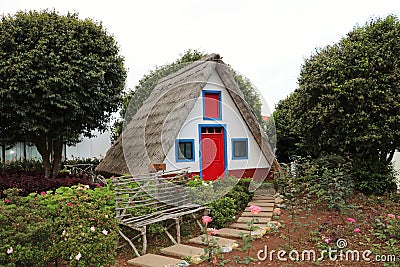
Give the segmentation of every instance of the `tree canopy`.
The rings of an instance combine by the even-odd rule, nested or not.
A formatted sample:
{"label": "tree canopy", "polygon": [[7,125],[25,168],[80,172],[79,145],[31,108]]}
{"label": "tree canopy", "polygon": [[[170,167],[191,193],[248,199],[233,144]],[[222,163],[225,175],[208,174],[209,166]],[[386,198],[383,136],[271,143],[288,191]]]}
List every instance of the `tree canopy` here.
{"label": "tree canopy", "polygon": [[299,88],[290,96],[278,104],[275,114],[277,125],[277,130],[281,135],[278,141],[278,149],[283,150],[290,146],[289,153],[306,154],[316,157],[329,153],[340,154],[346,154],[375,166],[372,162],[378,162],[381,167],[389,165],[396,148],[400,148],[400,22],[395,16],[389,16],[383,19],[373,19],[364,25],[356,27],[336,44],[320,49],[306,61],[302,67],[299,82]]}
{"label": "tree canopy", "polygon": [[58,173],[63,143],[75,143],[80,135],[90,136],[94,129],[105,130],[111,114],[116,111],[120,105],[127,72],[124,67],[124,59],[119,54],[119,48],[113,36],[108,33],[101,24],[88,19],[80,20],[77,14],[60,15],[55,11],[39,11],[19,12],[14,15],[2,16],[0,23],[0,113],[2,119],[0,125],[0,135],[4,141],[29,141],[34,143],[42,157],[47,177]]}

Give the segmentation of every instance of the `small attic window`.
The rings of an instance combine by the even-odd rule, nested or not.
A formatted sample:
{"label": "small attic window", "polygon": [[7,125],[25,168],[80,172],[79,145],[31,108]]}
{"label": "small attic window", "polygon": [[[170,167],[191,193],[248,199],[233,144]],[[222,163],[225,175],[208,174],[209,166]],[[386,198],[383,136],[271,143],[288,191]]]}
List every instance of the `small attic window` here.
{"label": "small attic window", "polygon": [[176,140],[176,162],[185,162],[194,161],[194,139],[180,139]]}
{"label": "small attic window", "polygon": [[203,93],[203,118],[205,119],[209,119],[213,120],[217,119],[218,120],[222,119],[221,98],[221,93],[220,91],[216,91],[204,90]]}

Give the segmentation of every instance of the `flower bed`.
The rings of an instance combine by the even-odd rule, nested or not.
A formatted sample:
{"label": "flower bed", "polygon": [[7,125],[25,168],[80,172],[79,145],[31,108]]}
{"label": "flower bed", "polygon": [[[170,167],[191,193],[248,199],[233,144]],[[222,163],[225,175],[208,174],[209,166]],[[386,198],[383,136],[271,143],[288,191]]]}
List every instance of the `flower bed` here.
{"label": "flower bed", "polygon": [[118,233],[118,226],[114,216],[115,205],[111,189],[98,186],[91,190],[87,184],[69,187],[61,187],[53,191],[43,191],[38,194],[32,193],[25,197],[18,195],[18,189],[10,189],[5,191],[6,198],[0,201],[0,234],[1,238],[0,245],[0,266],[45,266],[47,263],[62,260],[69,262],[70,266],[106,266],[113,263],[115,255],[115,243]]}

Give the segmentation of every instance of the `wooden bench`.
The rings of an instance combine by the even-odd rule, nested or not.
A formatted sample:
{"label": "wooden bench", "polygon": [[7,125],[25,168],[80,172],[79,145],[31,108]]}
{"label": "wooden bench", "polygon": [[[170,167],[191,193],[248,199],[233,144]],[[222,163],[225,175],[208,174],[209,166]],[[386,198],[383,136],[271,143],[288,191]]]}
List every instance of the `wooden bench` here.
{"label": "wooden bench", "polygon": [[[147,226],[154,223],[172,220],[172,224],[167,226],[165,233],[175,245],[181,242],[180,233],[180,222],[184,215],[189,215],[195,220],[201,229],[202,226],[194,214],[205,210],[204,206],[192,204],[187,204],[188,192],[183,185],[187,182],[187,170],[180,170],[173,172],[161,172],[143,175],[115,177],[112,179],[115,191],[116,209],[116,216],[120,224],[140,232],[138,235],[131,239],[120,230],[119,233],[129,244],[132,248],[137,256],[141,256],[132,242],[142,236],[142,254],[145,254],[147,250]],[[176,227],[176,239],[172,236],[168,230],[175,225]]]}

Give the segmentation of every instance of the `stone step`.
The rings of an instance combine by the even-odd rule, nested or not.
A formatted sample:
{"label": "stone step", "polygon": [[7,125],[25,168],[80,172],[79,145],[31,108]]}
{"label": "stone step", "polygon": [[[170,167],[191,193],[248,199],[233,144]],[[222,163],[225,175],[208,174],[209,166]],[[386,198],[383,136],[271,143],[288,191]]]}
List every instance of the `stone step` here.
{"label": "stone step", "polygon": [[251,207],[249,206],[253,205],[261,207],[272,207],[276,204],[274,202],[258,201],[252,201],[248,203],[248,207]]}
{"label": "stone step", "polygon": [[[234,223],[230,225],[229,228],[236,229],[241,229],[248,230],[249,228],[249,226],[245,223]],[[263,228],[265,228],[268,226],[265,224],[256,223],[252,226]]]}
{"label": "stone step", "polygon": [[269,201],[273,201],[271,202],[275,201],[275,198],[271,196],[253,196],[252,200],[260,200]]}
{"label": "stone step", "polygon": [[[257,217],[259,218],[255,218],[254,221],[254,223],[265,224],[269,222],[270,220],[271,222],[271,218],[267,217]],[[237,220],[238,223],[246,223],[252,221],[253,219],[252,217],[239,217]],[[257,220],[259,221],[256,221]]]}
{"label": "stone step", "polygon": [[241,238],[243,234],[249,234],[250,232],[251,231],[243,230],[239,230],[231,228],[223,228],[218,230],[218,236],[230,238]]}
{"label": "stone step", "polygon": [[[234,248],[238,247],[238,244],[236,240],[215,236],[213,236],[209,235],[208,238],[209,241],[214,240],[219,247]],[[187,241],[194,244],[205,245],[204,241],[205,243],[206,234],[205,234],[198,236]]]}
{"label": "stone step", "polygon": [[200,257],[205,254],[205,252],[203,248],[195,247],[187,245],[181,244],[177,244],[172,246],[161,249],[161,253],[165,255],[180,258],[189,258],[190,256],[191,262],[197,264],[204,260]]}
{"label": "stone step", "polygon": [[144,255],[127,261],[128,265],[143,267],[155,267],[174,266],[178,266],[178,264],[180,264],[184,262],[184,260],[177,259],[153,254],[146,254]]}
{"label": "stone step", "polygon": [[258,188],[254,193],[254,195],[261,195],[268,196],[272,196],[276,194],[275,190],[272,188],[268,188],[262,189]]}
{"label": "stone step", "polygon": [[[261,212],[273,212],[274,208],[275,207],[270,206],[272,207],[261,207]],[[251,211],[250,207],[246,207],[244,211],[245,212],[251,212]]]}
{"label": "stone step", "polygon": [[253,214],[249,211],[244,211],[241,215],[241,217],[257,217],[255,218],[262,217],[266,217],[271,218],[273,215],[272,209],[271,211],[262,211],[257,214]]}

